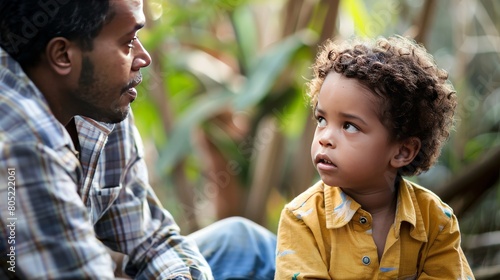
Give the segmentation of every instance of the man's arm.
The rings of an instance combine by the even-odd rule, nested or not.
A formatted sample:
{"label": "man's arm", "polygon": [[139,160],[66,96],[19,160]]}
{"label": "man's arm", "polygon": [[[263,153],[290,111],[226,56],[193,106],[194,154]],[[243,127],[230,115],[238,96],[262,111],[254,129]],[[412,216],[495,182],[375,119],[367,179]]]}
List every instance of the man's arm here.
{"label": "man's arm", "polygon": [[109,173],[109,162],[116,162],[116,151],[120,150],[122,168],[118,198],[96,223],[95,230],[99,239],[112,249],[128,255],[128,262],[125,269],[126,273],[139,279],[212,279],[210,268],[193,241],[181,235],[178,226],[169,212],[163,208],[148,182],[147,169],[142,153],[143,149],[139,135],[131,117],[117,125],[108,138],[103,157],[105,173]]}
{"label": "man's arm", "polygon": [[[0,244],[0,278],[41,279],[113,279],[112,262],[104,247],[96,238],[85,208],[77,192],[77,185],[79,170],[78,162],[71,150],[67,147],[62,147],[58,151],[36,143],[19,143],[1,142],[0,147],[0,210],[1,237]],[[8,196],[15,202],[7,203]]]}

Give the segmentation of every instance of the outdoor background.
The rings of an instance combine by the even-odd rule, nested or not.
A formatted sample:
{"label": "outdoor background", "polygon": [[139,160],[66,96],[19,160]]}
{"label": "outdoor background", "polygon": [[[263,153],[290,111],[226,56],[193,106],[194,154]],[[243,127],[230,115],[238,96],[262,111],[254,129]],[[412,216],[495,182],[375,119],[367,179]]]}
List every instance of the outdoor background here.
{"label": "outdoor background", "polygon": [[500,274],[500,183],[500,1],[458,0],[366,0],[144,0],[148,24],[138,35],[153,57],[153,64],[143,72],[144,79],[133,107],[138,127],[143,137],[151,182],[164,206],[173,214],[185,235],[227,216],[245,216],[275,232],[281,210],[288,201],[314,183],[318,178],[311,162],[309,149],[315,125],[304,97],[305,84],[311,76],[310,67],[320,45],[326,38],[373,37],[397,34],[413,37],[432,53],[439,66],[447,70],[458,93],[457,125],[444,149],[437,165],[427,173],[410,179],[434,191],[453,208],[460,221],[464,248],[478,279],[496,279]]}

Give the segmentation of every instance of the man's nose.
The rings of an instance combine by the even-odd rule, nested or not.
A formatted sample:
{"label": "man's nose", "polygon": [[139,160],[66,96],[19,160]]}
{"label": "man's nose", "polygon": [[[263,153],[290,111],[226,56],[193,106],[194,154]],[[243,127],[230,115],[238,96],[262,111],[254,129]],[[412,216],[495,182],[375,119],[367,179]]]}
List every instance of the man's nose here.
{"label": "man's nose", "polygon": [[134,49],[137,53],[136,52],[135,57],[132,66],[132,70],[137,71],[138,71],[142,68],[146,67],[150,65],[152,60],[150,55],[139,40],[136,40],[136,45]]}

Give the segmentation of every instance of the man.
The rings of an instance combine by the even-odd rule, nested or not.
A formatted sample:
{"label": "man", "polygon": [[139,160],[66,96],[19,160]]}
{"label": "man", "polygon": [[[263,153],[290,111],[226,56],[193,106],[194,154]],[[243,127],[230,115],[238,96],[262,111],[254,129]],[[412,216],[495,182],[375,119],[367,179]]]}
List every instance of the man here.
{"label": "man", "polygon": [[140,70],[152,62],[136,35],[145,23],[142,0],[19,0],[0,3],[0,145],[0,278],[41,279],[113,279],[113,263],[105,247],[128,255],[124,272],[137,279],[213,279],[227,279],[232,277],[240,279],[272,279],[274,272],[274,256],[275,236],[266,230],[246,220],[235,218],[219,222],[188,237],[182,236],[172,216],[161,206],[148,181],[140,139],[130,113],[130,104],[138,96],[135,87],[142,81]]}

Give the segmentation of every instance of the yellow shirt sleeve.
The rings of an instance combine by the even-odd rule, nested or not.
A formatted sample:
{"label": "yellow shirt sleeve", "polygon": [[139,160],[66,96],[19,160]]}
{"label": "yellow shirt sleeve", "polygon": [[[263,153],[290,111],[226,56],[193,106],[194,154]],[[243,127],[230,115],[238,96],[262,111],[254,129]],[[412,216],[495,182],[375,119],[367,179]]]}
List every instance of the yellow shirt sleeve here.
{"label": "yellow shirt sleeve", "polygon": [[276,266],[276,272],[275,279],[284,280],[313,279],[331,279],[325,262],[322,258],[320,252],[324,246],[318,246],[318,242],[322,242],[321,236],[314,236],[312,232],[302,219],[296,217],[289,209],[285,208],[282,212],[278,230],[278,237]]}
{"label": "yellow shirt sleeve", "polygon": [[419,279],[474,279],[471,271],[465,256],[460,245],[461,240],[458,222],[455,215],[451,215],[449,222],[441,228],[436,229],[436,230],[432,232],[437,232],[437,236],[429,246],[428,250],[424,250],[425,254],[421,258],[424,265],[420,265]]}

